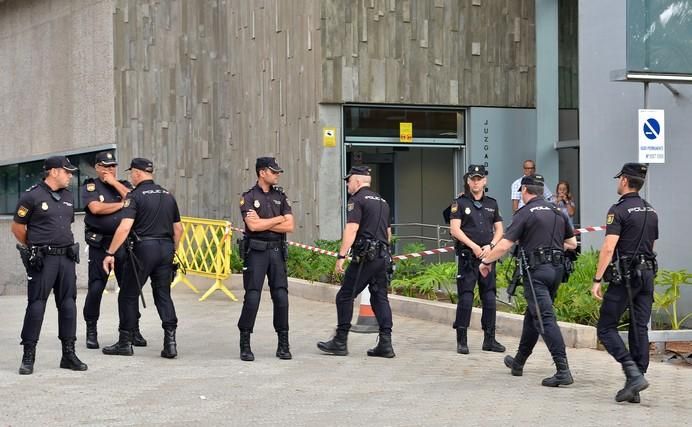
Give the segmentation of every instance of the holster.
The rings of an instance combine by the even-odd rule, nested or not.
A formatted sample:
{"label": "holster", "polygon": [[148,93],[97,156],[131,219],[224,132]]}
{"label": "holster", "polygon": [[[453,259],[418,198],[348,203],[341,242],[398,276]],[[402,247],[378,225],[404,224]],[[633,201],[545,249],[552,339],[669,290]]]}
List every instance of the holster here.
{"label": "holster", "polygon": [[67,248],[66,254],[68,258],[72,260],[76,263],[79,264],[80,260],[80,255],[79,246],[80,246],[78,242],[75,242],[75,243],[68,247]]}
{"label": "holster", "polygon": [[103,234],[97,233],[93,231],[85,231],[85,241],[88,245],[93,247],[100,248],[102,247],[102,243],[104,236]]}
{"label": "holster", "polygon": [[20,256],[20,258],[26,270],[28,271],[29,267],[29,262],[31,255],[31,253],[30,248],[17,242],[16,247],[19,252]]}

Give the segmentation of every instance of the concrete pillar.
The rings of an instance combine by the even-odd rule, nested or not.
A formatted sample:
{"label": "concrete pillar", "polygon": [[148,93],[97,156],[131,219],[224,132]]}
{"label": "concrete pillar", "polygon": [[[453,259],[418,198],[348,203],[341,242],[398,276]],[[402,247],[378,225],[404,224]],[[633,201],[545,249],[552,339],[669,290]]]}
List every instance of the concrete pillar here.
{"label": "concrete pillar", "polygon": [[553,193],[559,177],[559,159],[555,144],[558,140],[559,122],[558,61],[558,0],[536,0],[536,99],[537,123],[536,160],[538,173],[543,174],[549,187]]}

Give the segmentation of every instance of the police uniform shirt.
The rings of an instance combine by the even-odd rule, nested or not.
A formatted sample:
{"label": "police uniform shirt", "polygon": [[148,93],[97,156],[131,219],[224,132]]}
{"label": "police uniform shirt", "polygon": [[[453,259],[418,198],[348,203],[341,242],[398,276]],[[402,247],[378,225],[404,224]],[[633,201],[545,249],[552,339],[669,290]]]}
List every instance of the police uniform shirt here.
{"label": "police uniform shirt", "polygon": [[379,195],[367,187],[363,187],[350,197],[347,203],[347,223],[359,223],[359,228],[357,232],[356,239],[377,240],[384,243],[389,243],[387,229],[390,227],[389,216],[390,209],[386,201]]}
{"label": "police uniform shirt", "polygon": [[140,183],[128,194],[124,203],[123,218],[134,219],[133,229],[137,237],[169,238],[173,241],[173,223],[181,222],[178,206],[172,194],[151,180],[147,180]]}
{"label": "police uniform shirt", "polygon": [[563,250],[564,240],[574,237],[574,232],[564,214],[553,204],[540,197],[535,197],[515,212],[512,222],[505,233],[504,238],[514,242],[519,241],[525,251],[530,252],[540,248],[550,248]]}
{"label": "police uniform shirt", "polygon": [[[655,209],[635,192],[623,195],[608,211],[606,222],[606,235],[620,235],[616,248],[617,253],[621,256],[631,256],[639,254],[649,257],[654,257],[653,247],[654,241],[658,239],[658,217]],[[642,242],[637,249],[640,238]]]}
{"label": "police uniform shirt", "polygon": [[494,224],[498,222],[502,221],[499,211],[497,201],[491,197],[485,195],[479,200],[475,200],[470,196],[463,194],[452,203],[450,211],[450,219],[457,219],[461,220],[461,229],[473,242],[482,246],[491,243],[494,236]]}
{"label": "police uniform shirt", "polygon": [[43,182],[33,186],[21,195],[13,218],[15,222],[27,225],[27,242],[32,245],[42,246],[47,245],[55,247],[66,247],[74,243],[71,225],[74,219],[73,195],[69,190],[65,189],[54,191]]}
{"label": "police uniform shirt", "polygon": [[[292,214],[292,209],[285,193],[280,189],[273,185],[267,193],[257,184],[249,190],[242,194],[240,201],[241,216],[244,220],[249,211],[254,210],[260,218],[271,218],[279,216]],[[279,233],[268,230],[259,232],[252,232],[246,225],[244,234],[248,237],[268,241],[275,241],[282,240],[286,233]]]}
{"label": "police uniform shirt", "polygon": [[[122,203],[122,198],[115,188],[97,178],[98,179],[86,179],[82,188],[81,193],[85,208],[85,223],[88,230],[107,235],[113,235],[123,217],[123,210],[121,209],[113,213],[104,215],[93,214],[88,207],[91,202],[115,203]],[[127,181],[120,181],[124,186],[131,190],[133,186]]]}

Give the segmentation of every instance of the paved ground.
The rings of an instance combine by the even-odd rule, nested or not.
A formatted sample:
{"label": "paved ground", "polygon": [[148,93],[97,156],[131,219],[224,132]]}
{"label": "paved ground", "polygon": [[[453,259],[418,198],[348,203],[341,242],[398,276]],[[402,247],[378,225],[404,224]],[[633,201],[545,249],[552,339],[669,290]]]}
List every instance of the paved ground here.
{"label": "paved ground", "polygon": [[[333,305],[291,298],[291,341],[294,360],[284,362],[275,358],[276,339],[271,327],[271,300],[265,292],[253,341],[256,362],[249,363],[238,360],[236,323],[241,306],[219,293],[202,303],[187,289],[181,286],[174,290],[180,324],[178,332],[179,358],[171,361],[159,357],[162,334],[148,286],[147,298],[151,305],[142,315],[142,330],[151,346],[135,349],[135,357],[104,356],[101,351],[84,349],[84,322],[78,321],[78,354],[90,367],[84,374],[58,368],[60,353],[55,306],[49,302],[33,376],[18,376],[21,353],[19,337],[26,299],[15,295],[0,298],[0,425],[331,425],[582,425],[684,425],[692,418],[692,369],[654,362],[648,376],[652,386],[644,392],[642,405],[616,404],[612,397],[624,381],[620,369],[605,353],[593,350],[568,350],[576,383],[568,388],[550,389],[540,386],[541,379],[554,371],[549,356],[542,343],[525,368],[525,377],[512,377],[502,363],[503,355],[480,352],[481,333],[470,333],[471,355],[456,355],[453,330],[438,324],[404,318],[395,318],[394,342],[397,358],[390,360],[367,358],[364,351],[375,343],[375,335],[350,334],[349,357],[322,356],[315,346],[316,341],[329,337],[336,319]],[[101,344],[110,344],[116,340],[116,295],[105,295],[100,332]],[[518,340],[507,337],[499,338],[513,352]],[[80,293],[77,306],[81,307],[84,295]]]}

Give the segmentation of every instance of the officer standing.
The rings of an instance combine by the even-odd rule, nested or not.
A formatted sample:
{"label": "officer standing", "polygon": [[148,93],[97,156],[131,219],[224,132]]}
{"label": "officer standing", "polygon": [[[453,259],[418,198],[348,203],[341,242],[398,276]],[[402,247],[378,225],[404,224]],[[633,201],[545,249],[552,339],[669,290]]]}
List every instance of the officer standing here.
{"label": "officer standing", "polygon": [[[89,247],[88,280],[88,292],[84,302],[83,315],[86,322],[86,347],[92,349],[99,349],[97,323],[99,318],[102,295],[108,280],[108,276],[102,266],[105,253],[122,218],[124,201],[132,186],[128,181],[119,181],[116,177],[117,160],[111,151],[99,152],[95,157],[95,163],[94,167],[98,177],[94,179],[90,178],[85,181],[82,188],[82,197],[85,207],[85,241]],[[121,246],[115,254],[115,274],[118,284],[122,283],[122,270],[128,259],[125,248]],[[134,332],[133,343],[136,346],[146,346],[147,342],[142,336],[137,325]]]}
{"label": "officer standing", "polygon": [[[647,324],[651,315],[654,291],[654,279],[657,269],[656,255],[654,251],[654,243],[658,238],[658,217],[655,209],[638,194],[646,179],[647,165],[638,163],[626,163],[615,177],[618,181],[617,192],[621,197],[618,202],[609,209],[606,221],[606,236],[600,252],[598,265],[593,282],[592,293],[595,298],[603,301],[597,326],[598,337],[610,355],[621,364],[626,377],[625,387],[617,392],[615,400],[621,402],[641,403],[639,393],[650,385],[644,377],[649,363],[649,345]],[[630,312],[628,338],[629,352],[618,334],[617,326],[621,317],[628,306]],[[601,280],[609,282],[605,295],[601,293]]]}
{"label": "officer standing", "polygon": [[573,384],[573,379],[569,369],[564,342],[556,320],[552,305],[564,275],[564,250],[576,249],[577,243],[567,217],[556,207],[543,198],[544,183],[541,175],[531,175],[522,178],[520,188],[522,201],[526,204],[515,212],[513,219],[503,238],[490,253],[481,260],[480,270],[482,275],[487,275],[492,268],[492,263],[509,250],[514,242],[518,242],[521,259],[526,266],[524,272],[524,294],[527,304],[518,352],[515,357],[506,356],[504,360],[506,366],[510,368],[512,375],[522,376],[524,363],[532,352],[540,334],[552,355],[557,371],[555,375],[542,381],[542,385],[552,387]]}
{"label": "officer standing", "polygon": [[242,310],[238,323],[240,334],[240,358],[244,361],[254,361],[254,356],[250,344],[250,336],[253,331],[260,301],[264,279],[268,276],[268,283],[273,304],[273,325],[278,337],[276,357],[285,360],[291,359],[289,340],[287,275],[286,271],[287,251],[286,233],[294,232],[294,220],[291,207],[286,195],[278,184],[280,174],[284,172],[273,157],[261,157],[256,160],[257,183],[240,197],[240,209],[245,225],[245,235],[242,252],[244,257],[243,284],[245,292]]}
{"label": "officer standing", "polygon": [[25,375],[32,374],[35,360],[35,350],[39,337],[48,297],[53,289],[58,312],[58,336],[62,343],[62,358],[60,362],[60,368],[82,371],[87,370],[87,365],[80,361],[75,353],[76,329],[76,282],[75,263],[79,261],[79,245],[75,244],[71,228],[74,217],[73,195],[67,188],[77,168],[71,164],[68,158],[63,156],[54,156],[46,159],[43,166],[45,177],[42,183],[33,186],[20,196],[15,213],[11,229],[18,243],[18,248],[27,273],[28,283],[28,300],[21,337],[24,349],[19,374]]}
{"label": "officer standing", "polygon": [[113,355],[132,355],[133,333],[137,326],[138,308],[138,297],[145,282],[150,279],[154,300],[164,331],[164,339],[161,357],[174,359],[177,355],[176,337],[177,319],[170,288],[174,273],[173,259],[183,232],[178,206],[172,194],[153,181],[153,164],[150,160],[142,158],[133,158],[130,166],[131,180],[135,187],[126,197],[123,210],[123,218],[116,230],[103,262],[103,267],[106,272],[112,271],[115,264],[115,255],[123,243],[130,245],[129,252],[130,262],[126,262],[123,271],[123,280],[118,299],[120,319],[118,342],[102,349],[104,354]]}
{"label": "officer standing", "polygon": [[466,177],[467,191],[463,193],[452,203],[450,211],[450,232],[456,240],[455,248],[458,259],[458,268],[457,281],[458,301],[455,321],[453,325],[457,335],[457,353],[468,354],[467,334],[472,310],[474,288],[477,281],[483,309],[481,323],[484,333],[484,339],[482,347],[484,351],[504,352],[506,348],[495,340],[496,306],[496,280],[495,269],[491,269],[488,275],[484,277],[479,275],[478,267],[481,259],[490,252],[501,239],[503,234],[502,220],[496,200],[484,194],[487,183],[487,171],[483,165],[470,165]]}
{"label": "officer standing", "polygon": [[347,190],[350,195],[347,205],[347,223],[344,229],[341,245],[335,267],[336,273],[344,273],[343,267],[347,253],[351,248],[353,259],[346,270],[341,288],[336,296],[337,316],[337,327],[335,336],[327,342],[318,342],[317,347],[325,353],[341,356],[347,356],[347,338],[351,325],[354,298],[368,285],[371,296],[371,304],[379,326],[379,337],[376,347],[367,351],[368,356],[391,358],[395,357],[391,342],[392,322],[392,314],[388,299],[387,291],[392,265],[389,243],[391,239],[391,230],[389,217],[390,211],[388,204],[380,195],[370,189],[371,179],[370,167],[360,166],[353,166],[344,179],[347,183]]}

